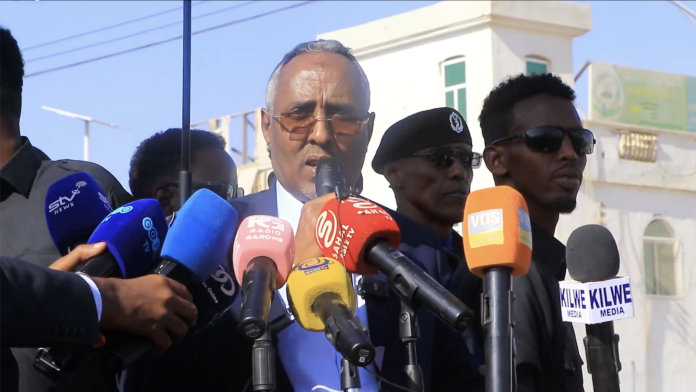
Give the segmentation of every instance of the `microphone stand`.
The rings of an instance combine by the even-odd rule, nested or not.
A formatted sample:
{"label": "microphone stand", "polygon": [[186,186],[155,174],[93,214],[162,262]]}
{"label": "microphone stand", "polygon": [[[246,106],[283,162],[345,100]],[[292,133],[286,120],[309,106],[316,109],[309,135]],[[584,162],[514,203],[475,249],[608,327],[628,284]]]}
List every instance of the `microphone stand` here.
{"label": "microphone stand", "polygon": [[587,335],[583,341],[586,352],[586,361],[587,371],[591,374],[593,386],[596,392],[620,392],[620,384],[619,373],[622,367],[619,356],[618,341],[619,343],[619,335],[615,334],[613,322],[612,321],[590,325],[586,325],[586,331]]}
{"label": "microphone stand", "polygon": [[420,336],[420,331],[415,311],[407,304],[401,300],[401,309],[399,331],[401,340],[406,344],[407,352],[407,363],[405,366],[405,371],[408,377],[410,391],[424,392],[423,377],[422,370],[417,361],[417,351],[416,344],[417,340]]}
{"label": "microphone stand", "polygon": [[275,360],[276,354],[271,335],[270,328],[266,328],[264,334],[255,340],[252,349],[252,367],[253,371],[252,380],[252,391],[277,391],[275,364]]}
{"label": "microphone stand", "polygon": [[181,162],[179,176],[179,207],[181,207],[191,195],[190,149],[190,111],[191,89],[191,0],[184,0],[183,35],[183,83],[182,106],[182,133],[181,156]]}
{"label": "microphone stand", "polygon": [[346,358],[342,358],[341,365],[341,388],[343,392],[359,392],[361,385],[360,379],[357,367],[349,362]]}
{"label": "microphone stand", "polygon": [[485,271],[482,303],[482,322],[486,327],[485,350],[486,392],[511,392],[516,390],[516,386],[513,382],[515,367],[513,355],[514,351],[511,310],[514,294],[512,290],[512,280],[511,269],[504,267],[493,267]]}

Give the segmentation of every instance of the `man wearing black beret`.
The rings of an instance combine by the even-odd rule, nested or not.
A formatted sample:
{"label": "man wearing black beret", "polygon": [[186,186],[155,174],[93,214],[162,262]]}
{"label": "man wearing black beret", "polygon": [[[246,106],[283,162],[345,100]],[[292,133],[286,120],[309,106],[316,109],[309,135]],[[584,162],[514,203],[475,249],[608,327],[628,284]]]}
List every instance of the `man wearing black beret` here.
{"label": "man wearing black beret", "polygon": [[[385,132],[372,162],[373,169],[387,179],[394,193],[397,205],[397,211],[428,227],[436,233],[445,249],[455,255],[459,265],[451,265],[456,272],[448,289],[473,310],[478,319],[480,313],[479,295],[482,281],[470,272],[465,262],[462,237],[452,229],[455,224],[462,222],[465,204],[473,178],[473,169],[480,166],[482,159],[481,154],[472,152],[472,139],[466,123],[458,111],[447,106],[415,113],[395,123]],[[474,323],[477,335],[482,337],[479,323]]]}

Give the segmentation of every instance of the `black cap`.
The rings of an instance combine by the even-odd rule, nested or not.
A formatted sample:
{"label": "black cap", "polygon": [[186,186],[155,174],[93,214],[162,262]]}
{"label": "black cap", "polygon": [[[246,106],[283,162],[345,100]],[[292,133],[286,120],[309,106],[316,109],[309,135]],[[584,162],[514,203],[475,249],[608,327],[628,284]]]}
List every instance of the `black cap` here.
{"label": "black cap", "polygon": [[382,139],[372,162],[373,170],[379,174],[383,174],[384,167],[387,163],[411,156],[421,150],[453,143],[466,143],[472,146],[472,139],[467,125],[460,113],[455,109],[447,107],[442,107],[416,113],[397,122],[387,129]]}

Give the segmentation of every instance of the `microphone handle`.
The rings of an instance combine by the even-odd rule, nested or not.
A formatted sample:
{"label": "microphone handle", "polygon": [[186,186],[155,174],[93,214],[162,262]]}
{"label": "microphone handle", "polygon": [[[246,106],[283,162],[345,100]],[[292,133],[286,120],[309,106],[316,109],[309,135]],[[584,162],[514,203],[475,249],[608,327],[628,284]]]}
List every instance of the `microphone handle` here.
{"label": "microphone handle", "polygon": [[512,290],[512,269],[505,267],[491,267],[484,272],[482,306],[482,323],[486,329],[485,348],[486,392],[510,392],[514,391],[513,378],[514,361],[513,356],[512,329],[511,306],[514,299],[514,294]]}
{"label": "microphone handle", "polygon": [[361,384],[359,375],[358,370],[349,360],[344,357],[341,361],[341,390],[344,392],[357,392],[361,389]]}
{"label": "microphone handle", "polygon": [[338,295],[329,291],[318,296],[312,306],[313,312],[318,315],[325,325],[325,333],[327,338],[339,353],[346,359],[356,366],[365,367],[373,362],[375,355],[375,349],[366,333],[366,330],[358,318],[354,316]]}
{"label": "microphone handle", "polygon": [[238,332],[252,339],[260,339],[266,332],[272,297],[276,290],[277,267],[274,261],[267,257],[257,257],[249,263],[243,277],[242,286],[242,306],[238,328]]}
{"label": "microphone handle", "polygon": [[76,268],[75,272],[80,272],[92,277],[108,277],[123,278],[118,262],[111,252],[107,250],[107,251],[91,258]]}
{"label": "microphone handle", "polygon": [[594,392],[620,392],[620,384],[619,373],[621,366],[618,349],[619,335],[615,334],[613,321],[590,325],[586,325],[586,336],[583,340],[586,352],[587,368],[592,377]]}
{"label": "microphone handle", "polygon": [[374,266],[382,273],[388,277],[392,286],[406,304],[415,309],[422,304],[437,317],[456,331],[462,331],[466,329],[474,318],[473,312],[450,292],[398,250],[385,241],[379,241],[372,246],[367,248],[367,261]]}

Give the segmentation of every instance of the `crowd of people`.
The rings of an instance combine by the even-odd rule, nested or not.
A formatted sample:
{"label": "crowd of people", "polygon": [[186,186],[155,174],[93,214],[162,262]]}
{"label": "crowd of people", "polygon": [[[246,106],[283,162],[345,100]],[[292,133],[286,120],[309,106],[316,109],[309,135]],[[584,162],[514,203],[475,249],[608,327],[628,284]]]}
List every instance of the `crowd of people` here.
{"label": "crowd of people", "polygon": [[[479,119],[485,145],[475,146],[466,122],[458,111],[445,106],[415,113],[391,125],[380,140],[372,140],[375,113],[370,111],[370,81],[349,49],[333,39],[301,43],[285,55],[270,76],[260,123],[273,168],[268,190],[239,197],[236,168],[222,138],[207,131],[191,130],[192,190],[207,188],[229,201],[242,219],[255,214],[283,218],[297,232],[302,209],[318,199],[314,181],[318,161],[327,156],[339,162],[347,186],[359,195],[363,186],[361,174],[369,143],[379,144],[371,166],[389,182],[398,208],[388,211],[398,224],[402,234],[400,250],[475,312],[478,321],[463,332],[455,332],[426,310],[417,310],[421,336],[417,347],[425,391],[484,391],[484,334],[480,319],[482,281],[467,268],[461,236],[452,228],[462,220],[475,169],[491,171],[496,185],[508,185],[524,195],[531,217],[533,242],[532,265],[528,274],[515,278],[513,312],[518,392],[583,392],[582,364],[572,326],[561,319],[558,282],[565,278],[565,246],[553,237],[559,215],[573,212],[588,154],[592,153],[595,141],[577,115],[574,90],[553,74],[512,76],[493,89],[485,100]],[[33,368],[37,347],[68,344],[87,345],[100,343],[100,329],[116,329],[148,337],[159,347],[158,355],[148,355],[117,375],[94,374],[89,391],[250,391],[252,341],[237,332],[239,300],[221,319],[201,333],[187,334],[197,317],[186,287],[156,274],[128,280],[95,278],[70,273],[78,263],[104,250],[104,246],[80,246],[62,259],[48,233],[44,211],[48,186],[75,172],[87,172],[100,184],[113,209],[137,199],[156,199],[167,216],[179,210],[178,175],[181,156],[181,128],[167,129],[142,142],[130,160],[129,194],[106,169],[92,163],[48,157],[21,134],[20,123],[24,66],[21,52],[10,31],[2,27],[0,47],[0,255],[2,259],[2,391],[47,392],[52,382]],[[374,364],[359,370],[363,391],[407,390],[406,351],[399,337],[400,299],[381,286],[364,284],[373,277],[354,275],[354,285],[359,286],[357,314],[378,352]],[[322,333],[309,332],[294,324],[275,330],[277,391],[340,391],[340,358]],[[288,302],[284,286],[276,299],[284,308]]]}

